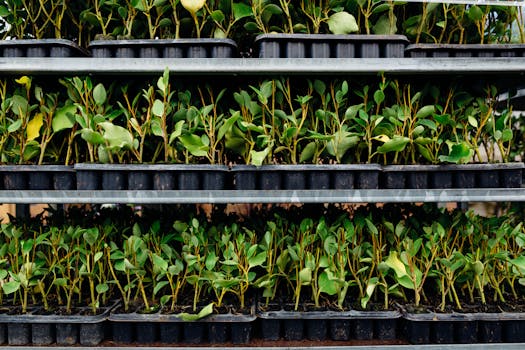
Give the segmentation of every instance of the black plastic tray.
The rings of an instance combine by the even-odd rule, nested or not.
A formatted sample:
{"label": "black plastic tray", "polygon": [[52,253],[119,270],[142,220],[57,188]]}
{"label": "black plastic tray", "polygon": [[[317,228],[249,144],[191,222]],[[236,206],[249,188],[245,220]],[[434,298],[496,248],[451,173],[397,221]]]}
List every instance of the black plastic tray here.
{"label": "black plastic tray", "polygon": [[525,44],[411,44],[406,49],[406,56],[414,58],[419,57],[525,57]]}
{"label": "black plastic tray", "polygon": [[397,339],[401,313],[397,311],[352,311],[311,311],[307,312],[293,311],[274,311],[262,312],[258,313],[260,333],[264,340],[276,340],[282,338],[286,340],[324,340],[329,339],[337,341],[353,339],[360,340],[369,340],[373,339],[390,340]]}
{"label": "black plastic tray", "polygon": [[10,190],[72,190],[76,189],[76,182],[74,170],[72,166],[54,165],[0,165],[0,172],[2,179],[3,189]]}
{"label": "black plastic tray", "polygon": [[522,174],[524,167],[524,163],[518,162],[510,162],[512,163],[455,164],[433,165],[395,165],[383,166],[381,188],[399,189],[410,188],[414,189],[435,188],[517,188],[521,187],[522,181]]}
{"label": "black plastic tray", "polygon": [[152,39],[150,40],[96,40],[91,42],[88,48],[91,52],[93,57],[104,58],[114,57],[123,58],[229,58],[238,57],[238,49],[236,43],[230,39]]}
{"label": "black plastic tray", "polygon": [[82,190],[171,190],[177,189],[186,190],[223,190],[229,188],[228,174],[229,168],[223,165],[198,164],[107,164],[79,163],[74,165],[77,177],[77,189]]}
{"label": "black plastic tray", "polygon": [[252,337],[252,325],[256,319],[255,315],[220,314],[210,315],[196,321],[186,321],[176,314],[166,314],[159,312],[148,314],[134,313],[111,313],[109,318],[112,328],[112,339],[117,343],[130,343],[134,342],[145,344],[158,342],[168,344],[181,342],[194,344],[211,343],[227,343],[242,344],[249,343]]}
{"label": "black plastic tray", "polygon": [[90,308],[85,307],[76,309],[77,313],[70,315],[42,314],[42,308],[32,308],[25,314],[20,315],[0,314],[0,326],[2,333],[7,335],[4,339],[0,339],[0,343],[6,342],[10,345],[25,345],[29,344],[38,345],[48,345],[54,343],[61,345],[72,345],[79,344],[89,346],[94,346],[99,344],[105,337],[105,330],[104,323],[108,319],[110,311],[117,305],[116,303],[110,306],[99,308],[100,313],[96,315],[89,315]]}
{"label": "black plastic tray", "polygon": [[15,40],[0,40],[0,56],[3,57],[80,57],[85,57],[89,56],[89,52],[79,46],[71,41],[63,39],[19,39]]}
{"label": "black plastic tray", "polygon": [[379,175],[381,168],[378,164],[351,164],[329,165],[299,164],[301,165],[265,165],[258,167],[247,165],[236,165],[231,168],[234,175],[234,187],[238,190],[253,190],[257,189],[266,190],[275,190],[330,189],[377,189],[379,185]]}
{"label": "black plastic tray", "polygon": [[255,48],[256,56],[260,58],[397,58],[404,57],[405,48],[409,42],[405,36],[401,35],[341,35],[319,34],[261,34],[255,40]]}

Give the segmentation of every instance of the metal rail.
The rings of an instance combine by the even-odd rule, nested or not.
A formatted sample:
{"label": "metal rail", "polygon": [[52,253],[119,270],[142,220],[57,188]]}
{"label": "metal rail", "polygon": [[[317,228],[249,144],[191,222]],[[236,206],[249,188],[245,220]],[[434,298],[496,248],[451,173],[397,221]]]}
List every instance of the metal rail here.
{"label": "metal rail", "polygon": [[[180,350],[184,349],[201,350],[225,350],[229,349],[244,350],[338,350],[501,350],[521,350],[525,348],[525,344],[440,344],[438,345],[382,345],[350,346],[346,345],[336,346],[273,346],[269,347],[259,346],[255,347],[229,346],[224,347],[218,346],[211,347],[199,346],[183,347],[185,346],[169,347],[127,346],[117,346],[122,350]],[[94,349],[101,350],[113,350],[118,348],[114,346],[87,347],[79,346],[75,346],[74,349],[79,350],[90,350]],[[34,350],[36,347],[26,346],[5,346],[1,349],[10,350]],[[38,349],[43,349],[62,350],[71,349],[71,347],[51,346],[38,346]]]}
{"label": "metal rail", "polygon": [[421,202],[506,202],[525,201],[525,188],[517,189],[425,189],[419,190],[413,189],[397,190],[384,189],[376,190],[287,190],[271,191],[257,190],[245,191],[227,190],[205,191],[185,191],[181,190],[157,191],[150,190],[138,191],[57,191],[0,191],[0,203],[27,204],[45,203],[50,204],[78,204],[82,203],[103,204],[109,203],[134,204],[198,204],[208,203],[212,204],[227,203],[365,203],[372,202],[381,203],[396,202],[400,203]]}
{"label": "metal rail", "polygon": [[262,76],[283,74],[292,75],[375,75],[379,72],[398,75],[437,74],[485,75],[489,74],[498,77],[509,77],[519,79],[525,75],[525,57],[484,57],[482,58],[339,58],[317,59],[308,58],[302,59],[275,58],[267,59],[252,58],[206,59],[134,58],[0,58],[0,73],[15,75],[27,74],[36,75],[80,75],[89,74],[112,75],[153,75],[161,74],[167,67],[173,75],[194,76],[226,75],[233,76]]}
{"label": "metal rail", "polygon": [[483,6],[487,5],[506,6],[525,6],[525,1],[518,1],[496,0],[404,0],[407,2],[422,2],[431,3],[454,4],[465,4]]}

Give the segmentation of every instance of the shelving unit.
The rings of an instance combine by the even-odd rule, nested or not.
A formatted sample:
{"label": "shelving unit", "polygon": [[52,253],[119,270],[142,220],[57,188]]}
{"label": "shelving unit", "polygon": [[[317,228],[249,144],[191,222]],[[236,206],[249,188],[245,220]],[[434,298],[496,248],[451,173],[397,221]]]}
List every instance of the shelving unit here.
{"label": "shelving unit", "polygon": [[[496,81],[503,81],[515,87],[523,84],[525,73],[525,57],[502,58],[433,58],[325,59],[201,59],[65,58],[0,58],[0,72],[4,75],[51,75],[70,76],[74,75],[133,76],[160,75],[167,67],[173,76],[198,77],[224,76],[255,77],[273,75],[302,76],[322,76],[375,77],[382,72],[390,75],[406,77],[455,76],[467,76],[478,80],[487,78]],[[345,190],[282,190],[276,191],[256,190],[248,191],[244,190],[192,191],[181,190],[159,191],[150,190],[138,191],[26,191],[0,190],[0,203],[24,204],[113,204],[205,204],[250,203],[369,203],[456,202],[525,202],[525,188],[494,189],[480,188],[461,189]],[[432,350],[447,349],[506,349],[511,350],[524,348],[525,344],[471,344],[465,345],[451,344],[449,345],[347,346],[322,347],[324,349],[343,350],[386,349],[427,349]],[[305,350],[313,347],[278,347],[277,349]],[[154,349],[182,349],[182,347],[162,347]],[[237,347],[237,349],[259,349],[256,347]],[[43,348],[66,349],[56,346]],[[15,347],[19,350],[33,347]],[[126,349],[136,349],[137,347],[120,347]],[[151,349],[142,345],[140,349]]]}

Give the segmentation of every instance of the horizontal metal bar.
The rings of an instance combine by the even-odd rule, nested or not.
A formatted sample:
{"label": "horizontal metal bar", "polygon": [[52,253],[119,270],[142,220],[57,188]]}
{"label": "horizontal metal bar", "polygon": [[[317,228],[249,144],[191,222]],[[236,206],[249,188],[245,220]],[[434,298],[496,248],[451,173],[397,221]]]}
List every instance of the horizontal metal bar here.
{"label": "horizontal metal bar", "polygon": [[506,202],[525,201],[525,188],[517,189],[422,189],[392,190],[388,189],[372,190],[291,190],[269,191],[262,190],[240,191],[228,190],[206,191],[155,191],[151,190],[139,191],[26,191],[0,191],[0,203],[27,204],[45,203],[52,204],[68,203],[72,204],[87,203],[100,204],[111,203],[134,204],[154,204],[229,203],[342,203],[397,202],[401,203],[420,202]]}
{"label": "horizontal metal bar", "polygon": [[[218,346],[209,347],[203,346],[193,346],[189,347],[179,346],[152,347],[144,346],[119,346],[118,349],[123,350],[180,350],[184,349],[203,350],[224,350],[228,349],[243,350],[337,350],[501,350],[521,350],[525,348],[525,344],[440,344],[438,345],[365,345],[355,346],[351,345],[331,346],[270,346],[266,347],[262,346],[253,347],[231,346],[224,347]],[[24,346],[5,346],[1,349],[10,350],[34,350],[34,347]],[[72,347],[50,346],[39,346],[37,349],[68,350]],[[97,345],[96,350],[112,350],[117,349],[113,346],[107,347]],[[79,350],[92,350],[94,347],[89,347],[75,346],[74,349]]]}
{"label": "horizontal metal bar", "polygon": [[525,57],[496,57],[490,58],[361,58],[295,59],[279,58],[268,59],[248,58],[216,59],[122,58],[0,58],[0,73],[21,75],[22,74],[40,75],[47,74],[76,75],[92,74],[119,75],[125,74],[136,75],[161,74],[167,67],[173,75],[199,75],[203,76],[212,75],[262,75],[281,74],[296,75],[300,74],[317,75],[339,75],[343,74],[360,75],[374,75],[380,72],[395,74],[475,74],[479,73],[492,74],[499,76],[513,76],[517,74],[523,75],[525,71]]}
{"label": "horizontal metal bar", "polygon": [[432,3],[455,4],[466,4],[482,6],[486,5],[507,6],[525,6],[525,1],[518,1],[496,0],[403,0],[406,2],[419,2]]}

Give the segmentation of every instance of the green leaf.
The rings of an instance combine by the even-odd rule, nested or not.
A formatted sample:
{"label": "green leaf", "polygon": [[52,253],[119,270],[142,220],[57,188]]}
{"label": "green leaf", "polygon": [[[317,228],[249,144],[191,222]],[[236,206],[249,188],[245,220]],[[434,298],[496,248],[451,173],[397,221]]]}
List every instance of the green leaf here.
{"label": "green leaf", "polygon": [[435,106],[433,105],[426,105],[419,109],[416,114],[416,118],[423,119],[424,119],[430,116],[435,113]]}
{"label": "green leaf", "polygon": [[366,295],[360,300],[362,309],[366,309],[368,303],[374,292],[378,282],[378,278],[376,277],[372,277],[368,282],[366,288]]}
{"label": "green leaf", "polygon": [[198,136],[193,134],[186,134],[179,137],[182,144],[193,156],[200,157],[206,157],[209,150],[209,147],[203,143],[202,139]]}
{"label": "green leaf", "polygon": [[301,163],[306,162],[312,159],[317,149],[317,143],[313,141],[311,142],[305,146],[300,155],[300,159],[299,162]]}
{"label": "green leaf", "polygon": [[220,23],[223,21],[224,21],[225,17],[224,13],[220,10],[214,10],[210,15],[213,20]]}
{"label": "green leaf", "polygon": [[160,256],[154,253],[151,255],[152,259],[153,266],[157,269],[162,272],[166,272],[168,268],[168,262]]}
{"label": "green leaf", "polygon": [[20,282],[15,280],[7,282],[6,282],[2,284],[2,288],[3,292],[7,295],[17,292],[20,288]]}
{"label": "green leaf", "polygon": [[407,137],[396,135],[394,135],[394,137],[386,142],[382,145],[377,148],[377,152],[383,154],[390,152],[401,152],[406,146],[410,141],[411,140]]}
{"label": "green leaf", "polygon": [[469,115],[468,118],[468,122],[472,127],[477,128],[478,128],[478,123],[477,119],[473,116]]}
{"label": "green leaf", "polygon": [[469,8],[468,13],[468,18],[473,21],[475,22],[477,21],[481,21],[483,18],[483,12],[480,7],[476,5],[473,5]]}
{"label": "green leaf", "polygon": [[308,285],[311,283],[312,279],[312,270],[309,268],[304,268],[300,271],[299,272],[299,277],[298,275],[299,282],[303,285]]}
{"label": "green leaf", "polygon": [[334,34],[349,34],[355,32],[359,30],[356,20],[353,15],[352,15],[347,12],[343,11],[335,13],[328,18],[327,23],[329,27],[330,32]]}
{"label": "green leaf", "polygon": [[74,116],[77,111],[77,107],[74,105],[67,105],[57,110],[52,120],[52,128],[55,133],[65,129],[71,129],[75,124],[75,116]]}
{"label": "green leaf", "polygon": [[512,140],[513,138],[513,131],[510,129],[505,129],[502,131],[502,135],[501,140],[503,142],[508,142]]}
{"label": "green leaf", "polygon": [[96,291],[98,294],[102,294],[107,292],[108,290],[109,292],[109,285],[106,283],[101,283],[96,286]]}
{"label": "green leaf", "polygon": [[99,133],[90,129],[82,129],[81,132],[81,137],[87,142],[94,145],[103,144],[105,143],[103,136]]}
{"label": "green leaf", "polygon": [[319,291],[326,294],[331,295],[336,295],[338,290],[337,287],[337,283],[329,278],[328,273],[325,271],[319,275],[318,279]]}
{"label": "green leaf", "polygon": [[455,164],[464,163],[468,163],[472,157],[473,152],[470,148],[466,143],[463,142],[458,144],[449,144],[450,150],[448,157],[444,155],[439,156],[439,160],[444,162],[457,163]]}
{"label": "green leaf", "polygon": [[373,26],[372,29],[373,33],[377,35],[391,35],[396,33],[397,32],[397,28],[396,24],[397,20],[394,15],[393,21],[391,21],[388,14],[383,14],[377,21]]}
{"label": "green leaf", "polygon": [[69,279],[65,278],[57,278],[53,281],[53,285],[62,287],[66,287],[68,284]]}
{"label": "green leaf", "polygon": [[213,312],[213,303],[210,303],[201,310],[198,314],[180,313],[179,316],[183,321],[189,322],[196,321],[205,317],[212,314]]}
{"label": "green leaf", "polygon": [[206,257],[205,263],[206,269],[212,271],[215,267],[216,264],[219,259],[216,255],[215,252],[212,251],[211,253],[210,251]]}
{"label": "green leaf", "polygon": [[250,152],[251,160],[251,164],[257,166],[261,166],[268,155],[271,148],[267,147],[265,149],[261,151],[257,151],[253,150]]}
{"label": "green leaf", "polygon": [[7,129],[9,133],[11,133],[15,132],[20,129],[22,125],[22,121],[21,119],[17,119],[17,120],[10,124]]}
{"label": "green leaf", "polygon": [[235,113],[230,117],[229,117],[219,129],[217,136],[217,140],[221,140],[224,136],[226,133],[231,131],[233,126],[240,117],[240,113]]}
{"label": "green leaf", "polygon": [[126,129],[120,126],[112,124],[111,122],[103,122],[98,124],[104,129],[103,139],[107,142],[110,149],[116,150],[125,149],[133,149],[133,137],[131,133]]}
{"label": "green leaf", "polygon": [[96,104],[96,105],[101,106],[105,103],[107,98],[107,94],[106,90],[103,85],[101,83],[97,84],[93,90],[93,98]]}
{"label": "green leaf", "polygon": [[11,13],[11,11],[5,6],[0,6],[0,17],[6,17],[10,15]]}
{"label": "green leaf", "polygon": [[161,100],[157,99],[156,99],[153,104],[152,109],[153,116],[154,115],[158,117],[162,117],[164,114],[164,104]]}
{"label": "green leaf", "polygon": [[262,266],[263,264],[266,260],[267,256],[267,252],[262,252],[248,259],[249,267],[252,268],[258,266]]}
{"label": "green leaf", "polygon": [[84,240],[88,245],[93,246],[97,241],[99,236],[99,232],[98,229],[94,228],[95,229],[89,229],[84,232],[83,237]]}
{"label": "green leaf", "polygon": [[94,262],[98,262],[103,256],[103,252],[97,252],[96,254],[95,252],[94,258]]}
{"label": "green leaf", "polygon": [[232,6],[233,14],[236,21],[246,17],[252,16],[253,12],[252,13],[252,8],[248,5],[244,3],[240,2],[242,3],[234,3]]}
{"label": "green leaf", "polygon": [[377,105],[379,105],[384,101],[385,97],[385,95],[383,91],[381,90],[376,90],[374,94],[374,100]]}
{"label": "green leaf", "polygon": [[[169,144],[171,144],[182,134],[182,130],[185,122],[183,119],[175,124],[174,130],[171,134],[169,140]],[[158,136],[163,136],[161,135],[155,135]]]}

